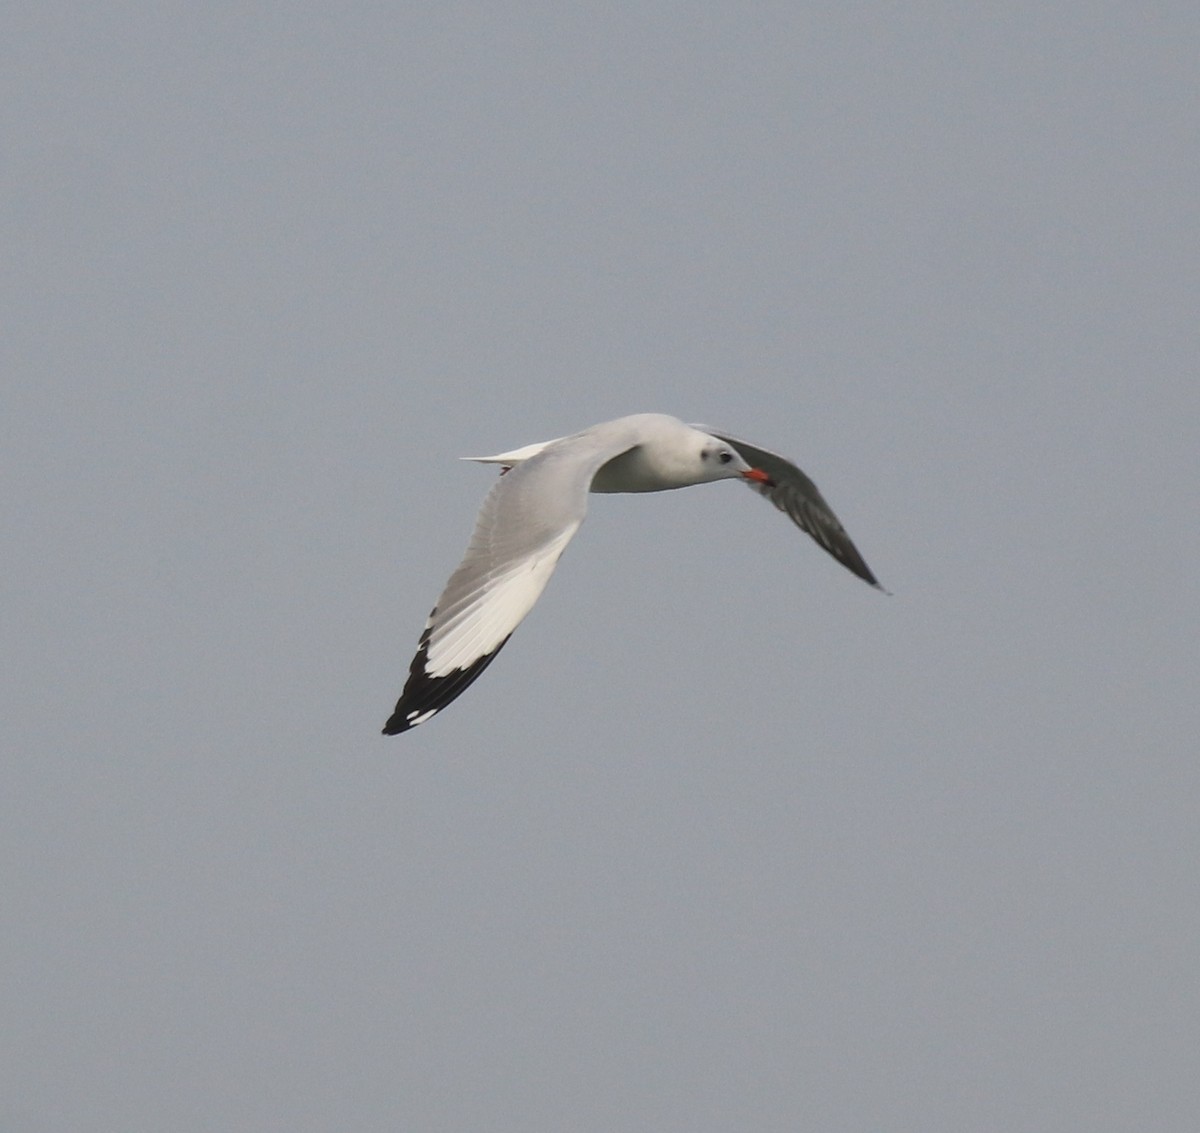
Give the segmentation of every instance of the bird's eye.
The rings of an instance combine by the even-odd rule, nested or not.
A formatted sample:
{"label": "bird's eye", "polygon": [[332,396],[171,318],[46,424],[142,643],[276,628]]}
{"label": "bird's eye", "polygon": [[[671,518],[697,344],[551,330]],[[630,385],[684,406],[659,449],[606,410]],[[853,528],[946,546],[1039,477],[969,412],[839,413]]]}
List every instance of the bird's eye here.
{"label": "bird's eye", "polygon": [[733,454],[728,451],[722,451],[719,456],[719,461],[723,464],[727,464],[733,460]]}

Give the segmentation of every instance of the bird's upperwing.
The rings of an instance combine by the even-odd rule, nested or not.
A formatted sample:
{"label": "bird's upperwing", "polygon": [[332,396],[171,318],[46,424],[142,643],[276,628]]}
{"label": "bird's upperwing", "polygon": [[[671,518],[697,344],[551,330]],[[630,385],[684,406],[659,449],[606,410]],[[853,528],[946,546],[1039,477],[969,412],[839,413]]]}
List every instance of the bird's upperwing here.
{"label": "bird's upperwing", "polygon": [[586,513],[588,489],[598,467],[630,447],[592,438],[570,439],[527,458],[498,480],[483,502],[465,557],[450,577],[427,620],[403,692],[383,733],[400,733],[428,720],[462,693],[491,662],[544,590],[561,554],[582,523]]}

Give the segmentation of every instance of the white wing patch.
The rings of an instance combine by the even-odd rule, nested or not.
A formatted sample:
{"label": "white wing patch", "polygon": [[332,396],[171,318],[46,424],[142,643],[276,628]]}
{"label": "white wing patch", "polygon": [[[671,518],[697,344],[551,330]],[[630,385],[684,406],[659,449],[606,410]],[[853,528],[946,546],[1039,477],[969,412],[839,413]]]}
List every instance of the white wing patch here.
{"label": "white wing patch", "polygon": [[577,521],[533,554],[499,572],[480,577],[476,588],[447,608],[436,610],[426,656],[426,673],[433,678],[443,677],[459,669],[465,669],[482,657],[494,652],[507,638],[533,607],[546,585],[565,547],[581,525]]}

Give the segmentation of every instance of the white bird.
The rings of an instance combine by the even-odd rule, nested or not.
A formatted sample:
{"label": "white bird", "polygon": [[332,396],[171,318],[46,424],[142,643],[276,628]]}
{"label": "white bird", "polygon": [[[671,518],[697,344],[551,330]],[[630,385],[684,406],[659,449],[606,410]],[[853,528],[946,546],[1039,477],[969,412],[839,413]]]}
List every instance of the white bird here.
{"label": "white bird", "polygon": [[877,588],[882,588],[812,481],[789,460],[735,438],[661,414],[638,414],[595,425],[578,433],[493,456],[464,459],[501,465],[501,477],[484,500],[465,557],[451,576],[426,623],[403,692],[382,733],[399,734],[431,719],[464,691],[492,661],[541,594],[559,558],[585,517],[588,493],[647,492],[669,490],[722,479],[740,479],[766,497],[848,569]]}

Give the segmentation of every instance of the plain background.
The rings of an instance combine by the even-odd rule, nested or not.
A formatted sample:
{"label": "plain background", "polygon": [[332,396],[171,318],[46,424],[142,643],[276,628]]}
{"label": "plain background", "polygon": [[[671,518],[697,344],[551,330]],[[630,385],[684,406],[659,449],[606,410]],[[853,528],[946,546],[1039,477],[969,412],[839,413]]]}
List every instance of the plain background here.
{"label": "plain background", "polygon": [[[7,13],[2,58],[3,750],[0,1125],[5,1133],[320,1130],[1194,1131],[1200,1112],[1200,613],[1197,475],[1200,470],[1200,12],[1194,3],[802,4],[91,4],[50,1]],[[893,598],[871,591],[745,490],[729,483],[650,497],[599,497],[541,602],[485,677],[438,719],[401,738],[381,738],[429,607],[462,550],[494,470],[456,463],[642,410],[707,422],[791,455],[817,480]]]}

